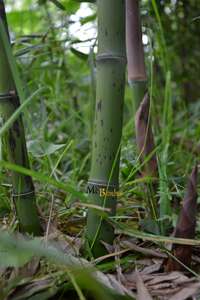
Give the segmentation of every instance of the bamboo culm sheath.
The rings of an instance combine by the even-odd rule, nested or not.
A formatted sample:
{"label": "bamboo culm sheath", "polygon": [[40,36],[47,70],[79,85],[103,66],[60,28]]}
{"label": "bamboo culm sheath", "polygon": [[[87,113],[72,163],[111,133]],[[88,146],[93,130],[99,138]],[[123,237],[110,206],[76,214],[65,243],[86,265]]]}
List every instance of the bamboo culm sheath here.
{"label": "bamboo culm sheath", "polygon": [[[13,199],[16,209],[16,213],[19,221],[20,231],[36,235],[41,234],[41,229],[36,207],[34,185],[31,177],[16,172],[12,172]],[[5,52],[2,38],[0,35],[0,113],[4,123],[6,122],[20,105],[20,100],[17,94],[14,81],[9,65],[8,59]],[[25,134],[22,118],[22,116],[20,116],[7,131],[3,138],[4,154],[5,152],[9,162],[28,168],[29,168],[29,163],[26,145]],[[8,34],[8,30],[4,5],[3,1],[0,0],[0,17],[4,24]]]}
{"label": "bamboo culm sheath", "polygon": [[[118,185],[121,135],[122,133],[123,107],[125,79],[126,56],[125,53],[125,0],[98,0],[98,39],[97,74],[96,107],[93,133],[92,156],[91,168],[88,189],[88,196],[91,203],[106,208],[111,212],[105,216],[114,216],[116,208]],[[89,209],[87,220],[87,237],[92,255],[96,257],[103,255],[107,252],[102,242],[103,241],[107,243],[112,244],[114,237],[114,230],[106,217],[94,209]]]}

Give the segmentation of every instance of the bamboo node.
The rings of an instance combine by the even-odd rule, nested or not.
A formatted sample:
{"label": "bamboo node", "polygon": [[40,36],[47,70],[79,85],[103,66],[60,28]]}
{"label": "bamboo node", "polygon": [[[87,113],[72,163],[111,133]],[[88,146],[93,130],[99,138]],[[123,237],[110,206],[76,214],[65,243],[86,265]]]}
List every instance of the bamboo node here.
{"label": "bamboo node", "polygon": [[141,83],[142,84],[147,84],[147,78],[141,75],[142,76],[136,76],[133,78],[132,76],[132,78],[128,80],[128,83],[131,85],[129,86],[134,86]]}
{"label": "bamboo node", "polygon": [[13,90],[12,90],[7,93],[0,93],[0,100],[10,100],[14,99],[18,97],[15,91]]}
{"label": "bamboo node", "polygon": [[23,196],[25,196],[34,195],[35,193],[34,189],[33,191],[31,191],[23,193],[16,193],[18,194],[12,193],[12,197],[15,198],[19,198]]}
{"label": "bamboo node", "polygon": [[121,196],[121,193],[119,192],[119,188],[118,184],[111,184],[103,182],[99,182],[91,180],[89,180],[87,186],[87,193],[90,194],[96,194],[100,195],[100,197],[104,196],[108,196],[115,197]]}
{"label": "bamboo node", "polygon": [[92,185],[100,187],[112,188],[116,188],[114,189],[118,188],[119,185],[117,183],[113,183],[111,184],[107,182],[91,180],[88,180],[88,185]]}
{"label": "bamboo node", "polygon": [[98,54],[96,58],[97,63],[98,61],[109,60],[115,60],[126,63],[127,59],[126,61],[126,56],[121,55],[117,55],[109,53],[101,53],[103,54]]}

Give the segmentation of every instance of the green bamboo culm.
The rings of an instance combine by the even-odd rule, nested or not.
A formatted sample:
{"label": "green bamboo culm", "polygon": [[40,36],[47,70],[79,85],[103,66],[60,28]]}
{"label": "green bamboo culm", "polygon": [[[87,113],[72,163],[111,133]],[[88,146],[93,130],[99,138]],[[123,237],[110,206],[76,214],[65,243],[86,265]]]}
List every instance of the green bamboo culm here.
{"label": "green bamboo culm", "polygon": [[[35,194],[33,182],[31,177],[16,172],[12,172],[13,199],[16,209],[16,213],[19,221],[20,231],[35,235],[40,235],[41,231],[41,228],[35,202]],[[0,37],[0,112],[3,122],[6,122],[13,114],[20,105],[20,101],[10,67],[5,47],[9,45],[5,45],[5,40],[1,34]],[[9,162],[28,168],[29,168],[29,163],[26,145],[25,135],[22,117],[21,115],[13,124],[3,136],[3,148]],[[0,0],[0,21],[4,26],[5,31],[7,34],[7,39],[9,42],[9,36],[6,17],[4,2]]]}
{"label": "green bamboo culm", "polygon": [[91,168],[88,186],[88,195],[90,202],[94,205],[98,205],[110,211],[104,212],[93,209],[89,209],[87,220],[87,238],[92,255],[96,257],[103,255],[107,253],[102,241],[112,244],[114,237],[114,229],[110,224],[107,217],[115,215],[119,182],[119,170],[120,148],[122,129],[123,111],[126,60],[125,45],[125,0],[97,0],[98,18],[98,54],[96,59],[97,65],[97,79],[96,102],[95,116],[93,133],[92,156]]}
{"label": "green bamboo culm", "polygon": [[142,43],[142,34],[140,16],[140,9],[138,0],[126,0],[126,40],[127,50],[128,72],[128,78],[129,84],[132,90],[134,102],[134,112],[135,114],[141,102],[142,101],[147,90],[147,79],[145,65],[143,44]]}

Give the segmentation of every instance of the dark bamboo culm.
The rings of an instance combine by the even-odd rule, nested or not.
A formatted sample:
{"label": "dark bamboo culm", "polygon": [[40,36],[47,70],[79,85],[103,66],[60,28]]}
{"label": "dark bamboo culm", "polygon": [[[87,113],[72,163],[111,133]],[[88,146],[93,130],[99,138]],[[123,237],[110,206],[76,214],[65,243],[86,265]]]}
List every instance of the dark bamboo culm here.
{"label": "dark bamboo culm", "polygon": [[126,0],[126,46],[128,66],[128,80],[132,90],[133,94],[135,112],[136,112],[147,91],[147,77],[146,73],[144,55],[144,51],[142,41],[142,34],[140,16],[139,0]]}
{"label": "dark bamboo culm", "polygon": [[[88,186],[89,199],[91,203],[109,209],[110,215],[114,215],[116,210],[119,170],[120,147],[122,128],[125,75],[126,60],[125,49],[125,0],[97,0],[98,10],[98,42],[97,69],[97,79],[96,106],[93,135],[91,171]],[[113,228],[108,221],[103,217],[100,211],[93,209],[89,209],[87,221],[87,237],[91,251],[94,257],[100,256],[106,253],[106,250],[101,241],[112,244],[114,236],[114,232]]]}
{"label": "dark bamboo culm", "polygon": [[[16,209],[17,216],[19,221],[21,231],[36,235],[40,235],[41,229],[35,202],[35,195],[33,183],[31,177],[16,172],[12,172],[13,199]],[[0,35],[0,113],[4,123],[6,122],[20,105],[20,100],[17,94],[13,78],[3,44],[2,38]],[[6,153],[8,161],[15,164],[28,168],[29,168],[29,163],[26,145],[24,127],[21,115],[13,124],[3,138],[4,153]],[[4,24],[9,38],[4,2],[0,0],[0,17]]]}
{"label": "dark bamboo culm", "polygon": [[[158,174],[158,169],[156,156],[153,152],[155,149],[154,140],[151,126],[150,113],[150,99],[148,93],[148,87],[144,56],[144,52],[142,40],[142,31],[140,17],[140,9],[138,0],[126,0],[126,46],[128,66],[128,78],[133,94],[135,122],[136,139],[140,160],[144,164],[141,171],[143,177],[147,176],[152,178],[157,178]],[[149,213],[151,218],[156,219],[158,215],[155,201],[155,197],[157,186],[154,179],[154,182],[147,184],[147,197]],[[147,159],[146,163],[143,162]]]}

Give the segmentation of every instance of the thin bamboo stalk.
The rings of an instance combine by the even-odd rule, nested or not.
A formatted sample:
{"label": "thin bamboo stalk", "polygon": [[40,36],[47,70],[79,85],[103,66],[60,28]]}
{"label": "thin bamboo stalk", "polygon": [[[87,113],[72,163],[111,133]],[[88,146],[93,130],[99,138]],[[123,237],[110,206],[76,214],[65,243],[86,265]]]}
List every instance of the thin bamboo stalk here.
{"label": "thin bamboo stalk", "polygon": [[[12,172],[13,200],[16,208],[17,218],[18,216],[21,231],[36,235],[40,235],[41,229],[35,202],[35,194],[33,182],[31,177],[16,172]],[[20,105],[20,101],[16,91],[16,89],[3,44],[2,38],[0,35],[0,113],[5,123]],[[22,117],[21,115],[13,124],[3,138],[3,144],[8,161],[15,164],[28,168],[29,168],[29,163],[26,145],[25,135]],[[8,30],[4,2],[0,0],[0,17],[3,21],[8,34]]]}
{"label": "thin bamboo stalk", "polygon": [[[98,0],[98,44],[97,67],[97,80],[96,103],[96,108],[93,135],[91,171],[88,185],[89,199],[91,203],[110,209],[110,215],[114,215],[116,209],[118,185],[121,135],[122,131],[123,107],[125,79],[125,68],[126,64],[125,51],[125,4],[124,0]],[[88,213],[87,224],[87,237],[92,254],[96,257],[106,254],[106,250],[101,241],[112,244],[114,236],[114,230],[107,220],[94,209],[90,209]]]}

